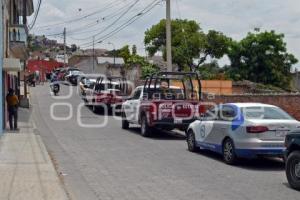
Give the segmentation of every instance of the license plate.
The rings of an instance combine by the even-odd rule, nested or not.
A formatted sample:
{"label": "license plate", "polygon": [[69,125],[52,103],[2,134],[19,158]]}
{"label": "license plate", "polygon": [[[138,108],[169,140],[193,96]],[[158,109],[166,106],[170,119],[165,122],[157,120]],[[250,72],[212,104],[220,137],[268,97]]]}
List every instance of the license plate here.
{"label": "license plate", "polygon": [[182,119],[174,119],[174,123],[177,124],[182,124]]}
{"label": "license plate", "polygon": [[285,137],[287,135],[288,131],[276,131],[275,134],[276,137]]}

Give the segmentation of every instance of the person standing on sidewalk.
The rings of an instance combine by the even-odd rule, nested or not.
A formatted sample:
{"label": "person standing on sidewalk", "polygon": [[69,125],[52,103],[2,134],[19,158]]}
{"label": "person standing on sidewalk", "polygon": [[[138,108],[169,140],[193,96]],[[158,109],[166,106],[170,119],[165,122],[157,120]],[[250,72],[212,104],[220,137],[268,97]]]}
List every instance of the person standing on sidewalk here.
{"label": "person standing on sidewalk", "polygon": [[6,96],[6,100],[8,105],[9,121],[10,129],[13,130],[18,130],[18,111],[19,100],[17,96],[16,94],[15,96],[15,91],[13,89],[9,89],[8,95]]}

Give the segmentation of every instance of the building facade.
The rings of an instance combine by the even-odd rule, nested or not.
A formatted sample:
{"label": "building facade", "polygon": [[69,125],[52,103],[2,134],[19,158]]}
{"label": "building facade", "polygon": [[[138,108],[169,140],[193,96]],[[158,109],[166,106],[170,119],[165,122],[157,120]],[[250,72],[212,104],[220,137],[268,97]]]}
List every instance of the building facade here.
{"label": "building facade", "polygon": [[6,104],[5,97],[9,88],[15,89],[16,93],[20,95],[20,72],[24,71],[29,54],[27,46],[28,38],[28,34],[27,17],[33,14],[34,11],[33,0],[1,0],[2,7],[1,14],[1,41],[1,52],[2,61],[1,70],[0,70],[2,74],[1,79],[2,86],[1,87],[1,92],[2,94],[0,111],[1,113],[1,134],[6,127],[7,119]]}

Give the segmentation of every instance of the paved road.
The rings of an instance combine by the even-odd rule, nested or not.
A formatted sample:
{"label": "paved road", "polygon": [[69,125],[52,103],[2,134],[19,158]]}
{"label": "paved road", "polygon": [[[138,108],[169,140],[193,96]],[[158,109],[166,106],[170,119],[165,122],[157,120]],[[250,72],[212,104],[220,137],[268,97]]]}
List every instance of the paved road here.
{"label": "paved road", "polygon": [[[34,107],[33,115],[38,129],[37,133],[41,135],[50,153],[56,161],[59,170],[64,176],[66,187],[73,199],[84,200],[96,199],[107,200],[146,200],[150,199],[165,200],[199,200],[212,200],[216,199],[229,200],[264,199],[280,200],[284,199],[293,200],[300,200],[300,193],[292,190],[288,187],[284,172],[284,165],[281,161],[267,160],[244,161],[238,166],[229,166],[224,164],[219,156],[211,153],[198,154],[188,152],[184,137],[176,135],[158,134],[152,139],[140,137],[137,128],[125,131],[120,128],[120,122],[112,117],[108,117],[108,125],[101,128],[81,128],[77,122],[77,107],[83,102],[75,91],[67,100],[53,100],[46,85],[32,89],[32,103]],[[68,103],[72,106],[74,113],[70,120],[62,121],[53,120],[50,115],[50,105],[60,102]],[[81,121],[98,124],[104,121],[104,116],[94,114],[86,107],[82,107]],[[65,105],[54,109],[55,116],[62,117],[68,117],[68,109]],[[77,91],[74,87],[63,86],[61,94],[66,94],[69,89]]]}

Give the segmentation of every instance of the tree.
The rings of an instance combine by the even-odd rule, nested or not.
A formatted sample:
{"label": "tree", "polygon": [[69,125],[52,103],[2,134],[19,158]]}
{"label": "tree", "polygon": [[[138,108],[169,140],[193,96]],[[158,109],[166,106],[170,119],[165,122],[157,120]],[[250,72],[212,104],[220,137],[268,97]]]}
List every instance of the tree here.
{"label": "tree", "polygon": [[290,87],[291,75],[290,76],[291,67],[298,62],[294,55],[287,52],[286,44],[284,41],[284,34],[276,34],[275,31],[265,32],[250,33],[243,39],[239,42],[232,42],[232,44],[228,56],[231,61],[231,66],[228,67],[227,72],[232,79],[237,80],[249,80],[258,83],[269,84],[283,88],[287,89]]}
{"label": "tree", "polygon": [[134,44],[132,47],[132,54],[131,54],[129,49],[130,49],[129,45],[125,45],[125,46],[118,50],[116,50],[116,54],[124,59],[125,65],[126,68],[129,69],[133,67],[133,66],[137,66],[141,68],[142,73],[142,77],[140,78],[145,78],[150,75],[154,73],[159,71],[159,68],[156,66],[150,63],[143,57],[138,55],[135,49],[136,49],[136,46]]}
{"label": "tree", "polygon": [[231,45],[232,41],[232,39],[226,36],[221,32],[210,30],[205,36],[204,44],[201,50],[200,51],[200,57],[198,63],[198,67],[206,61],[208,56],[213,59],[219,59],[223,57],[224,55],[228,53],[230,45]]}
{"label": "tree", "polygon": [[71,46],[71,50],[72,52],[76,52],[78,48],[76,45],[77,44],[72,44]]}
{"label": "tree", "polygon": [[227,79],[224,75],[224,71],[223,69],[219,67],[218,62],[215,60],[214,59],[211,63],[207,63],[200,66],[197,70],[199,73],[201,77],[201,79],[205,80],[222,79]]}
{"label": "tree", "polygon": [[[177,19],[172,21],[172,48],[173,62],[178,65],[181,70],[187,67],[191,69],[194,64],[194,60],[198,60],[197,68],[207,60],[208,56],[213,59],[218,59],[224,56],[228,51],[231,41],[231,39],[225,36],[223,33],[212,30],[205,34],[201,29],[199,25],[196,21],[190,20],[183,20]],[[163,52],[164,58],[166,58],[166,35],[165,20],[161,20],[159,23],[153,26],[145,32],[145,37],[144,41],[146,46],[146,50],[149,52],[150,56],[152,56],[159,51]]]}
{"label": "tree", "polygon": [[117,55],[123,58],[125,63],[127,63],[127,60],[130,58],[131,54],[129,49],[129,45],[125,45],[125,46],[115,52],[116,54]]}
{"label": "tree", "polygon": [[138,46],[134,45],[132,47],[132,55],[136,55],[137,53],[137,47]]}
{"label": "tree", "polygon": [[[171,24],[172,28],[172,48],[173,62],[175,63],[182,69],[187,66],[191,66],[193,64],[193,60],[199,57],[201,46],[202,48],[205,38],[205,36],[197,22],[192,20],[185,20],[175,19],[177,20],[172,20]],[[166,60],[166,46],[165,48],[166,40],[166,20],[161,20],[159,23],[153,26],[145,32],[144,42],[146,46],[146,49],[151,56],[155,55],[155,53],[159,52],[163,52],[163,56]]]}

